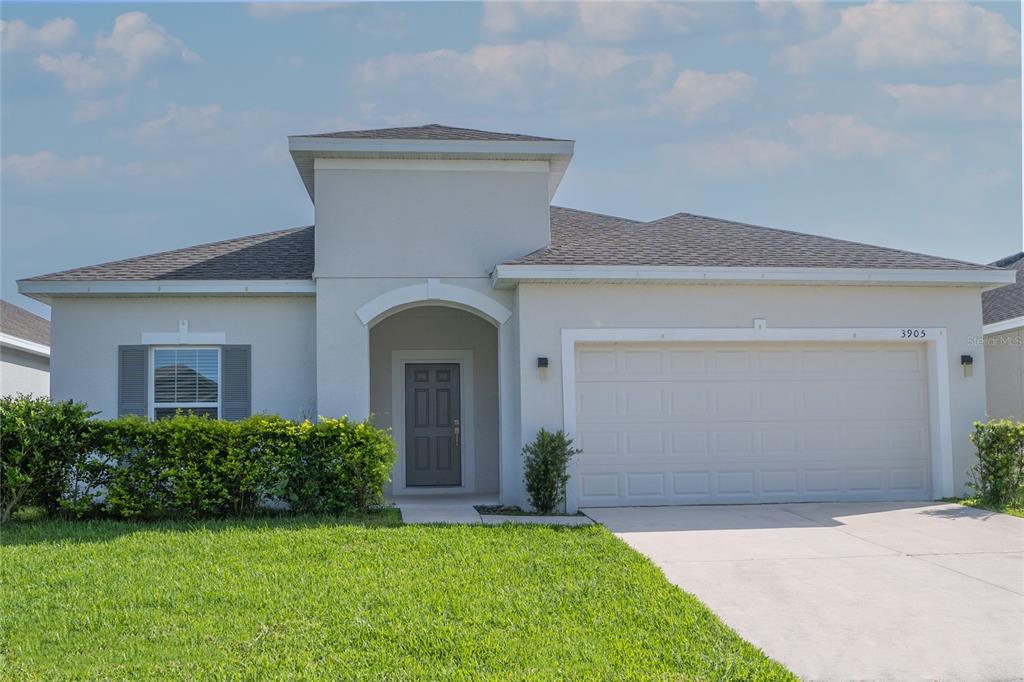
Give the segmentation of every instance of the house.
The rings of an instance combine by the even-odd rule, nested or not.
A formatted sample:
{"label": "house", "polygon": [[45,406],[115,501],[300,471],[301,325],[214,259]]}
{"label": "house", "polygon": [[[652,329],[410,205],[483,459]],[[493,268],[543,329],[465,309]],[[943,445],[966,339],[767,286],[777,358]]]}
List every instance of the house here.
{"label": "house", "polygon": [[50,350],[49,346],[50,328],[49,321],[7,301],[0,300],[0,395],[15,395],[21,393],[45,397],[50,392],[49,369]]}
{"label": "house", "polygon": [[984,292],[982,296],[983,308],[985,371],[987,391],[987,410],[990,417],[1024,420],[1024,277],[1024,251],[994,262],[993,266],[1007,269],[1015,273],[1016,279],[1015,284]]}
{"label": "house", "polygon": [[999,268],[683,213],[645,222],[550,205],[574,152],[569,140],[429,125],[289,137],[290,153],[315,208],[315,224],[34,277],[19,282],[21,292],[53,306],[53,396],[83,400],[107,417],[193,407],[230,420],[263,411],[293,418],[369,414],[393,432],[399,447],[392,494],[495,493],[506,504],[524,504],[521,448],[542,427],[567,430],[584,452],[573,463],[567,506],[834,500],[930,499],[961,493],[972,458],[970,423],[985,414],[984,357],[976,355],[972,375],[960,363],[982,331],[981,292],[1011,282],[1013,274]]}

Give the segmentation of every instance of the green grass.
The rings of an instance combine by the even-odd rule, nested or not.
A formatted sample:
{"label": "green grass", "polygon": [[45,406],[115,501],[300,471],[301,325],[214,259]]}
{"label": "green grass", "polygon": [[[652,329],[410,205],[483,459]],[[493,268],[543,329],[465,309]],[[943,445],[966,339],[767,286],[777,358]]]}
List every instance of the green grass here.
{"label": "green grass", "polygon": [[1024,507],[1013,505],[995,505],[987,504],[975,498],[952,498],[948,501],[956,502],[963,505],[1007,514],[1018,517],[1024,518]]}
{"label": "green grass", "polygon": [[563,528],[540,526],[404,526],[393,512],[369,519],[285,518],[193,524],[41,521],[8,524],[3,530],[0,557],[0,675],[9,679],[317,679],[432,680],[442,679],[621,680],[793,679],[789,672],[733,633],[696,599],[670,585],[656,568],[601,527]]}

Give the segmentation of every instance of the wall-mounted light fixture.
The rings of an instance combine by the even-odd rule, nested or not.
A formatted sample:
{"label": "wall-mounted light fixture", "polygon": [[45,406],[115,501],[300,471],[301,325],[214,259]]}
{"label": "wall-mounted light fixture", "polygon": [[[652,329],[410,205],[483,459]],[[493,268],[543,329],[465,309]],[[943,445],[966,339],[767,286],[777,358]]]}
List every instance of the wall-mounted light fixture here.
{"label": "wall-mounted light fixture", "polygon": [[549,361],[548,357],[541,356],[537,358],[537,364],[539,379],[542,381],[546,380],[548,371]]}
{"label": "wall-mounted light fixture", "polygon": [[960,357],[960,361],[963,368],[964,376],[967,377],[971,377],[973,372],[973,357],[968,354],[962,354]]}

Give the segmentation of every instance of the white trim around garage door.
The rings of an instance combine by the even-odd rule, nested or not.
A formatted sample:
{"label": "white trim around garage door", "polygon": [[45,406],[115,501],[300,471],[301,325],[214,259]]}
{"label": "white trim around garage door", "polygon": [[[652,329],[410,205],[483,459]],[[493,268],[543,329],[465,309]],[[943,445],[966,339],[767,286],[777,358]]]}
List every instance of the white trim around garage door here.
{"label": "white trim around garage door", "polygon": [[[393,350],[391,364],[392,386],[392,431],[398,450],[398,455],[392,474],[393,494],[402,495],[469,493],[475,492],[475,431],[473,382],[473,352],[469,350]],[[405,365],[411,363],[454,363],[460,365],[460,399],[462,424],[461,485],[448,487],[406,487],[405,470]]]}
{"label": "white trim around garage door", "polygon": [[[599,328],[562,330],[562,363],[563,422],[566,433],[575,438],[576,426],[576,348],[578,343],[597,342],[835,342],[879,342],[924,343],[927,350],[931,440],[932,496],[937,499],[953,495],[953,468],[947,339],[946,328],[768,328],[763,320],[756,320],[753,328],[673,328],[661,329]],[[578,508],[578,479],[575,464],[571,468],[566,498],[567,511],[574,513]]]}

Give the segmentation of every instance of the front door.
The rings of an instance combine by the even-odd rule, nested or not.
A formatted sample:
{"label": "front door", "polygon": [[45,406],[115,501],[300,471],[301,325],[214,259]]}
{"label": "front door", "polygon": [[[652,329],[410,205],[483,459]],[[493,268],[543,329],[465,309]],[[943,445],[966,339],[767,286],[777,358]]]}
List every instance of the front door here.
{"label": "front door", "polygon": [[411,363],[405,365],[405,461],[407,486],[458,486],[462,484],[461,469],[461,420],[460,365],[452,363]]}

